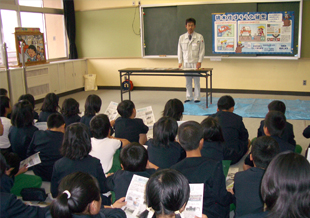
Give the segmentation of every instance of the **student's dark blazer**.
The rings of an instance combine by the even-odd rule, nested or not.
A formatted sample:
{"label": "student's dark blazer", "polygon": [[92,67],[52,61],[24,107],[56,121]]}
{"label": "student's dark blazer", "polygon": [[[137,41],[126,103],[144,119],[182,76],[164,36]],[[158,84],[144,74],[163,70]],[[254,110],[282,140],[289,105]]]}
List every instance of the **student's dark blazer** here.
{"label": "student's dark blazer", "polygon": [[47,130],[45,131],[40,130],[35,132],[27,151],[27,156],[30,156],[35,153],[40,152],[39,157],[40,155],[41,163],[31,168],[35,174],[41,177],[43,181],[51,181],[54,163],[62,157],[60,153],[60,149],[62,144],[64,134],[61,132]]}
{"label": "student's dark blazer", "polygon": [[229,206],[232,202],[233,198],[231,193],[227,192],[226,187],[226,182],[223,170],[222,162],[207,158],[203,157],[192,157],[190,158],[186,158],[181,161],[170,168],[180,171],[187,179],[188,179],[189,183],[204,183],[203,209],[203,214],[205,214],[210,218],[217,218],[222,217],[229,218]]}
{"label": "student's dark blazer", "polygon": [[264,205],[261,196],[261,190],[260,192],[261,182],[262,178],[266,170],[257,167],[253,167],[248,170],[236,173],[234,179],[234,198],[236,207],[235,214],[235,218],[242,216],[246,214],[263,212]]}
{"label": "student's dark blazer", "polygon": [[24,204],[21,200],[17,199],[15,195],[13,194],[0,192],[0,210],[1,212],[0,217],[3,218],[7,218],[11,217],[18,218],[44,218],[46,213],[49,209],[49,207],[45,207],[31,206]]}
{"label": "student's dark blazer", "polygon": [[[293,125],[288,122],[287,121],[285,127],[281,136],[282,139],[286,141],[295,146],[296,145],[296,141],[293,139],[295,138],[293,130]],[[264,120],[262,120],[260,124],[260,126],[258,130],[257,137],[264,136],[265,136],[264,129],[263,131],[264,124]]]}
{"label": "student's dark blazer", "polygon": [[295,146],[289,143],[278,136],[270,136],[278,142],[280,150],[280,153],[284,151],[293,151],[294,153],[295,149]]}
{"label": "student's dark blazer", "polygon": [[203,147],[201,151],[201,155],[204,157],[219,161],[222,161],[224,158],[224,147],[223,143],[214,141],[204,141]]}
{"label": "student's dark blazer", "polygon": [[35,132],[38,131],[38,128],[34,126],[30,126],[21,128],[18,128],[14,126],[11,126],[10,128],[8,137],[10,141],[12,149],[13,152],[18,154],[22,161],[23,160],[27,158],[27,150],[30,143]]}
{"label": "student's dark blazer", "polygon": [[39,122],[47,122],[48,118],[50,115],[55,113],[59,114],[59,112],[53,112],[41,111],[39,115],[38,123]]}
{"label": "student's dark blazer", "polygon": [[269,213],[270,212],[267,211],[259,213],[248,214],[241,217],[239,218],[267,218]]}
{"label": "student's dark blazer", "polygon": [[73,115],[75,116],[66,117],[68,116],[63,116],[65,121],[66,127],[73,123],[80,122],[81,118],[79,115]]}
{"label": "student's dark blazer", "polygon": [[238,162],[247,151],[248,150],[247,145],[248,147],[248,139],[249,135],[247,129],[246,129],[242,120],[242,117],[238,115],[231,112],[222,111],[218,111],[216,114],[210,115],[213,117],[217,117],[219,121],[220,125],[222,129],[223,135],[225,141],[225,145],[227,149],[231,149],[233,150],[229,156],[229,152],[227,156],[223,158],[226,160],[232,160],[232,164]]}
{"label": "student's dark blazer", "polygon": [[89,128],[90,128],[90,123],[91,119],[96,115],[88,116],[84,115],[84,117],[83,115],[80,121],[80,122],[84,124]]}
{"label": "student's dark blazer", "polygon": [[72,160],[66,157],[64,157],[55,162],[51,181],[51,193],[54,198],[57,197],[58,193],[58,187],[62,179],[63,178],[68,175],[72,173],[80,171],[83,172],[88,173],[96,178],[98,181],[101,193],[105,193],[109,190],[106,187],[106,178],[101,165],[100,160],[96,158],[89,155],[86,156],[86,157],[80,160]]}
{"label": "student's dark blazer", "polygon": [[10,193],[10,191],[14,184],[14,179],[5,174],[2,174],[1,178],[0,176],[0,192]]}
{"label": "student's dark blazer", "polygon": [[149,178],[156,170],[154,169],[146,169],[145,171],[139,172],[132,172],[124,170],[119,170],[112,175],[107,178],[106,183],[107,186],[110,191],[114,191],[116,200],[121,199],[119,198],[125,197],[129,186],[132,179],[133,175],[137,175]]}

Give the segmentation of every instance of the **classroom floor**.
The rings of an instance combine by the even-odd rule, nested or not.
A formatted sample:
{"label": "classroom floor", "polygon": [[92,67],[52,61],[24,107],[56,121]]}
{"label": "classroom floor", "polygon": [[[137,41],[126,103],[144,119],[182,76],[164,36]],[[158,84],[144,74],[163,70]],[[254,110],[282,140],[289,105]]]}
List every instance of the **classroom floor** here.
{"label": "classroom floor", "polygon": [[[165,104],[169,99],[173,98],[177,98],[184,102],[185,98],[185,92],[181,91],[148,91],[134,90],[131,94],[131,99],[135,104],[136,108],[141,108],[149,106],[152,106],[156,121],[160,118]],[[80,111],[83,112],[84,108],[85,101],[88,95],[92,94],[96,94],[101,97],[102,101],[101,113],[104,113],[106,109],[111,101],[117,102],[121,102],[120,95],[120,90],[99,90],[97,91],[80,92],[60,98],[59,106],[61,106],[64,99],[71,97],[76,99],[80,104]],[[288,120],[294,127],[295,139],[297,143],[303,148],[302,154],[304,154],[305,150],[308,146],[310,142],[309,140],[303,137],[302,133],[305,128],[310,124],[310,120]],[[303,100],[310,100],[310,97],[304,96],[291,96],[269,95],[240,94],[239,94],[229,94],[234,98],[255,98],[276,99],[280,100],[283,99],[294,100],[298,99]],[[261,118],[243,118],[244,123],[249,133],[249,139],[256,137]],[[203,116],[196,116],[184,115],[182,120],[192,120],[200,122],[207,117]],[[220,97],[226,93],[214,93],[213,96],[216,97]],[[128,99],[128,94],[124,94],[124,99]],[[36,109],[40,108],[41,104],[37,104]],[[148,135],[152,137],[152,129]],[[205,93],[200,93],[202,94],[202,98],[205,97]],[[287,112],[289,109],[287,107]]]}

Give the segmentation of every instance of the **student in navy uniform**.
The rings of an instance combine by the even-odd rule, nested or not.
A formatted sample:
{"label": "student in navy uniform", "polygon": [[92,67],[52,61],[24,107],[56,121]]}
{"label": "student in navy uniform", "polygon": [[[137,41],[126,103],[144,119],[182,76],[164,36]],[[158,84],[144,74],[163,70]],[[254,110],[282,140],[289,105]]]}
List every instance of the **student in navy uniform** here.
{"label": "student in navy uniform", "polygon": [[234,186],[233,191],[235,199],[236,210],[235,211],[235,217],[239,217],[246,214],[263,212],[264,206],[260,193],[261,181],[267,167],[271,161],[279,152],[279,146],[275,139],[269,136],[263,136],[258,138],[254,142],[252,148],[252,152],[250,155],[250,159],[253,160],[254,166],[248,170],[236,173],[234,179]]}
{"label": "student in navy uniform", "polygon": [[84,115],[81,119],[80,122],[84,124],[89,128],[90,128],[90,120],[100,111],[102,102],[100,97],[97,95],[89,95],[86,100],[85,105],[85,110]]}
{"label": "student in navy uniform", "polygon": [[36,131],[38,131],[38,128],[33,125],[33,116],[34,116],[33,112],[33,108],[29,101],[25,100],[22,100],[14,105],[12,113],[11,120],[12,126],[10,127],[9,134],[8,136],[11,144],[12,150],[14,152],[18,154],[22,161],[23,160],[27,157],[27,150],[33,136]]}
{"label": "student in navy uniform", "polygon": [[155,171],[155,169],[146,169],[148,160],[148,156],[147,151],[144,147],[138,143],[135,142],[128,145],[122,149],[120,155],[120,159],[122,170],[119,170],[112,175],[108,177],[106,183],[109,190],[115,192],[115,196],[116,200],[126,196],[127,191],[132,178],[134,174],[141,176],[149,178]]}
{"label": "student in navy uniform", "polygon": [[249,142],[249,138],[248,140],[249,135],[247,129],[246,129],[242,120],[242,117],[234,113],[233,114],[235,104],[234,100],[231,96],[225,95],[220,98],[217,104],[218,108],[216,114],[210,115],[213,117],[217,117],[221,126],[225,143],[226,148],[224,149],[227,151],[224,159],[227,160],[232,160],[231,164],[234,164],[238,162],[248,150]]}
{"label": "student in navy uniform", "polygon": [[175,119],[177,121],[181,121],[182,117],[183,117],[184,107],[183,103],[178,99],[174,98],[176,99],[172,99],[168,100],[164,107],[163,116],[171,117]]}
{"label": "student in navy uniform", "polygon": [[149,147],[147,148],[149,160],[152,164],[154,164],[160,168],[168,168],[185,158],[186,154],[184,150],[176,140],[176,137],[178,129],[178,125],[175,119],[168,117],[162,117],[154,124],[153,131],[153,139],[148,140],[146,144]]}
{"label": "student in navy uniform", "polygon": [[27,205],[23,202],[21,200],[17,199],[15,195],[8,192],[6,192],[2,191],[4,183],[3,182],[3,177],[7,176],[6,173],[8,168],[10,168],[7,164],[4,157],[0,153],[0,177],[1,181],[0,186],[1,191],[0,194],[0,217],[3,218],[7,218],[11,217],[18,218],[25,218],[23,217],[32,218],[43,218],[45,217],[45,213],[48,211],[49,207],[43,207],[31,206]]}
{"label": "student in navy uniform", "polygon": [[59,105],[59,97],[54,93],[48,93],[45,97],[43,101],[43,103],[41,107],[41,113],[40,111],[38,122],[47,122],[48,117],[52,114],[54,113],[58,113]]}
{"label": "student in navy uniform", "polygon": [[201,125],[203,129],[204,138],[204,142],[203,147],[201,151],[201,155],[204,157],[210,158],[218,161],[222,161],[224,158],[225,149],[224,143],[224,139],[222,134],[222,130],[217,119],[212,117],[208,117],[201,122]]}
{"label": "student in navy uniform", "polygon": [[[264,131],[266,136],[270,136],[278,142],[280,150],[280,152],[287,151],[293,151],[295,150],[295,146],[282,139],[281,136],[286,124],[286,120],[285,116],[282,112],[278,111],[271,111],[269,112],[268,112],[265,118],[264,125]],[[249,167],[253,167],[253,162],[251,161],[250,160],[248,155],[243,166],[244,169],[248,169]]]}
{"label": "student in navy uniform", "polygon": [[[288,122],[286,122],[286,124],[282,134],[281,137],[284,140],[295,146],[296,145],[296,141],[293,139],[295,138],[293,129],[293,125]],[[271,111],[279,111],[283,113],[285,115],[286,108],[285,104],[282,101],[276,100],[268,104],[268,110]],[[260,124],[260,126],[258,130],[257,137],[264,136],[265,134],[263,129],[264,125],[264,120],[262,120]]]}
{"label": "student in navy uniform", "polygon": [[80,122],[81,117],[78,114],[80,113],[79,108],[79,104],[76,100],[72,98],[68,98],[67,100],[66,98],[62,105],[61,112],[65,120],[66,126],[68,126],[73,123],[78,122]]}
{"label": "student in navy uniform", "polygon": [[57,188],[63,178],[67,175],[74,172],[80,171],[88,173],[95,177],[99,181],[100,189],[101,193],[105,193],[108,191],[105,184],[106,178],[101,165],[100,160],[89,155],[89,153],[91,150],[91,141],[88,128],[83,124],[79,123],[75,123],[68,126],[65,131],[63,143],[61,149],[61,153],[64,157],[55,162],[52,175],[51,184],[51,193],[53,197],[56,197],[58,194]]}
{"label": "student in navy uniform", "polygon": [[[99,218],[126,218],[126,214],[120,208],[126,205],[123,198],[122,200],[114,203],[112,207],[108,206],[101,207],[101,200],[100,189],[98,183],[94,177],[86,173],[80,172],[75,172],[65,177],[61,182],[58,189],[60,194],[54,200],[51,205],[50,210],[46,215],[47,218],[58,218],[62,217],[83,218],[88,218],[92,217]],[[116,208],[112,209],[111,207]]]}
{"label": "student in navy uniform", "polygon": [[203,137],[203,130],[200,124],[194,121],[189,121],[182,124],[181,125],[178,130],[179,142],[186,152],[186,158],[170,168],[180,171],[189,181],[189,183],[204,183],[203,214],[207,215],[208,218],[229,217],[229,206],[232,202],[232,193],[227,192],[223,170],[222,162],[201,156],[200,150],[202,149],[204,140]]}
{"label": "student in navy uniform", "polygon": [[184,211],[186,205],[189,199],[190,191],[188,180],[179,172],[175,170],[171,169],[164,169],[158,171],[151,176],[146,185],[145,195],[147,208],[144,212],[142,212],[139,218],[144,218],[151,217],[152,213],[156,218],[165,217],[170,217],[181,218],[180,213]]}
{"label": "student in navy uniform", "polygon": [[118,104],[117,110],[121,117],[117,118],[115,122],[114,128],[115,130],[115,137],[118,138],[122,138],[126,139],[131,142],[137,142],[143,145],[145,144],[147,140],[147,136],[146,135],[148,131],[149,128],[144,124],[142,119],[136,118],[136,111],[135,106],[133,102],[129,100],[125,100]]}
{"label": "student in navy uniform", "polygon": [[34,112],[35,106],[35,100],[33,96],[34,95],[28,94],[23,94],[25,95],[21,95],[18,100],[18,101],[27,100],[31,103],[32,107],[33,107],[34,119],[38,120],[39,116],[37,112],[35,110]]}
{"label": "student in navy uniform", "polygon": [[309,196],[310,190],[310,165],[308,160],[299,154],[287,151],[279,154],[272,160],[267,169],[262,180],[261,190],[262,198],[266,206],[266,211],[264,212],[242,216],[242,218],[265,218],[269,217],[276,218],[292,218],[290,217],[306,218],[310,217],[310,200]]}
{"label": "student in navy uniform", "polygon": [[45,131],[40,130],[35,133],[30,144],[28,148],[27,155],[30,156],[38,152],[41,160],[40,164],[36,165],[31,168],[35,174],[41,177],[43,181],[51,181],[54,163],[63,156],[60,154],[60,150],[62,143],[65,130],[65,123],[64,119],[61,114],[54,113],[48,117],[47,124],[48,129]]}

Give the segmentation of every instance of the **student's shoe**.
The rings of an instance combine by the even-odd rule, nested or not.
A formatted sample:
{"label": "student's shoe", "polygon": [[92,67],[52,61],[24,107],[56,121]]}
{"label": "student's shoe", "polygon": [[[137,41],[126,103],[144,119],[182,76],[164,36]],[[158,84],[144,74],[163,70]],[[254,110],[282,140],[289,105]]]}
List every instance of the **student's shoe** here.
{"label": "student's shoe", "polygon": [[193,102],[198,103],[200,102],[200,100],[196,100]]}
{"label": "student's shoe", "polygon": [[191,100],[185,100],[184,103],[186,103],[190,101]]}

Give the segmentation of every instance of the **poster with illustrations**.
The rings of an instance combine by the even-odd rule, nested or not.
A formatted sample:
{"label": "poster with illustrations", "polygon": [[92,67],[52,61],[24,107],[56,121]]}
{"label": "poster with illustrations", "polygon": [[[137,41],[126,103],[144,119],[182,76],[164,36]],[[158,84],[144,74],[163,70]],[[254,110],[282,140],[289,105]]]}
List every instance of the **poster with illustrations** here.
{"label": "poster with illustrations", "polygon": [[213,30],[213,53],[216,54],[293,54],[294,19],[294,12],[290,11],[284,12],[258,12],[238,13],[234,13],[212,14]]}
{"label": "poster with illustrations", "polygon": [[[26,32],[15,32],[16,49],[17,53],[18,63],[20,65],[22,65],[22,61],[24,60],[25,65],[31,65],[41,63],[46,63],[46,59],[44,43],[44,38],[43,33],[37,32],[30,32],[24,31]],[[21,44],[23,44],[23,53],[21,50]]]}

